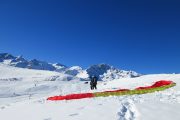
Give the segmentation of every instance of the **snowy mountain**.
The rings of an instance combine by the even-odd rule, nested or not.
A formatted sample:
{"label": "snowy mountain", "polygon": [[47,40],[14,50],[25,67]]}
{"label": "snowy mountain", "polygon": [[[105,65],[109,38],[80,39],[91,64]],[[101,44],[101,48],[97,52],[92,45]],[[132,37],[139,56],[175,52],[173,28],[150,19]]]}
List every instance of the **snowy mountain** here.
{"label": "snowy mountain", "polygon": [[91,76],[96,76],[100,78],[100,79],[104,81],[106,80],[110,80],[122,78],[129,78],[138,77],[142,75],[134,71],[130,71],[120,70],[116,68],[114,68],[114,67],[107,64],[99,64],[97,65],[93,65],[91,66],[86,70],[88,75]]}
{"label": "snowy mountain", "polygon": [[99,80],[105,81],[110,80],[118,79],[123,78],[132,78],[141,76],[142,75],[134,71],[130,71],[120,70],[116,68],[114,68],[114,67],[107,64],[99,64],[97,65],[93,65],[91,66],[87,69],[83,70],[82,68],[78,66],[74,66],[66,69],[64,73],[67,74],[72,75],[77,77],[82,78],[87,80],[90,76],[95,76],[99,78]]}
{"label": "snowy mountain", "polygon": [[104,64],[99,64],[97,65],[93,65],[91,66],[86,70],[89,75],[92,76],[98,76],[98,78],[101,74],[102,75],[112,68],[110,65]]}
{"label": "snowy mountain", "polygon": [[71,67],[64,72],[67,74],[69,74],[75,76],[82,72],[84,70],[80,67],[78,66],[75,66]]}
{"label": "snowy mountain", "polygon": [[44,70],[55,71],[60,72],[65,74],[70,75],[74,77],[78,77],[83,79],[87,81],[90,76],[95,76],[99,77],[99,80],[104,80],[102,81],[117,79],[122,78],[126,78],[137,77],[141,76],[141,74],[131,71],[120,70],[111,66],[107,64],[103,64],[93,65],[89,67],[90,68],[84,70],[79,66],[66,67],[66,66],[59,63],[56,63],[54,64],[38,60],[37,59],[29,60],[26,59],[21,56],[14,56],[8,53],[0,53],[0,63],[2,63],[11,66],[22,68],[34,69],[39,70]]}
{"label": "snowy mountain", "polygon": [[28,60],[22,57],[23,56],[18,56],[16,57],[8,53],[0,53],[0,62],[1,62],[8,65],[16,67],[24,68],[33,69],[42,70],[57,71],[61,71],[61,70],[66,68],[66,66],[58,63],[57,64],[53,64],[42,61],[36,60],[37,59],[29,60]]}

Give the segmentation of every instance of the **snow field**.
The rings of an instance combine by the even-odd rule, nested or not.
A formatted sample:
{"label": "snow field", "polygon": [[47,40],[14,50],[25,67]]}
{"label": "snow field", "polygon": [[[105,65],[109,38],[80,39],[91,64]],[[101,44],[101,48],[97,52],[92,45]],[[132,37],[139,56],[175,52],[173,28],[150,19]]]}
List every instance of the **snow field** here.
{"label": "snow field", "polygon": [[[60,78],[65,76],[64,75],[56,72],[43,71],[39,70],[31,70],[0,65],[0,113],[1,119],[6,120],[93,120],[91,119],[100,120],[153,120],[157,119],[168,120],[172,119],[175,120],[179,120],[180,118],[179,112],[180,108],[180,74],[163,74],[145,75],[140,77],[134,78],[126,78],[113,80],[111,81],[99,82],[97,86],[98,90],[93,91],[89,90],[89,84],[84,84],[84,82],[77,79],[70,81],[61,80]],[[177,85],[173,87],[164,91],[140,95],[122,96],[99,97],[97,98],[77,100],[65,101],[46,101],[47,97],[57,95],[64,95],[74,93],[95,92],[107,90],[122,89],[133,89],[139,86],[148,86],[159,80],[173,80]],[[57,80],[51,81],[49,79],[55,76],[59,77]]]}

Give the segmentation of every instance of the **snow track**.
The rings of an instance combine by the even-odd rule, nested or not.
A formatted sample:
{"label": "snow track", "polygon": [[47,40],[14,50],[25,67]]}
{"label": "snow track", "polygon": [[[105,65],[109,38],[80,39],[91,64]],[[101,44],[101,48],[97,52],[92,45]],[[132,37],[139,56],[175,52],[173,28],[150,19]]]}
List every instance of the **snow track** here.
{"label": "snow track", "polygon": [[119,119],[117,120],[137,120],[137,119],[139,115],[138,111],[137,111],[136,107],[133,102],[132,100],[127,100],[123,101],[123,102],[121,106],[120,111],[118,113]]}

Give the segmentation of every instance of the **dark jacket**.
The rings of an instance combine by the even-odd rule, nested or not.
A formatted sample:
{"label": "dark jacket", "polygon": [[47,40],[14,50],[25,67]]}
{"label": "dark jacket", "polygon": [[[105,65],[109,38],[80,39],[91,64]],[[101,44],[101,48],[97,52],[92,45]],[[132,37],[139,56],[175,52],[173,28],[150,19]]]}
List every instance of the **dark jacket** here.
{"label": "dark jacket", "polygon": [[97,77],[91,77],[91,80],[90,85],[97,85]]}

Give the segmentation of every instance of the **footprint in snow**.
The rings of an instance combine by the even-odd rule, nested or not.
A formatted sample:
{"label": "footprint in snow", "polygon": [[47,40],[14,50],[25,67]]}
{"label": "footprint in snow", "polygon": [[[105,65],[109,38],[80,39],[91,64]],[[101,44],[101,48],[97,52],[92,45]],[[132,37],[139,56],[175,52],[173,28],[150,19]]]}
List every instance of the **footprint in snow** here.
{"label": "footprint in snow", "polygon": [[9,104],[7,104],[3,106],[0,106],[1,111],[2,110],[6,108],[12,106]]}
{"label": "footprint in snow", "polygon": [[38,100],[33,103],[37,103],[44,104],[46,100],[44,99],[40,100]]}
{"label": "footprint in snow", "polygon": [[126,101],[123,103],[122,104],[120,111],[118,113],[119,119],[117,120],[136,120],[138,118],[139,114],[135,106],[132,101]]}
{"label": "footprint in snow", "polygon": [[72,117],[79,115],[78,113],[75,113],[73,114],[68,115]]}
{"label": "footprint in snow", "polygon": [[1,110],[5,109],[5,106],[1,106],[3,107],[0,107]]}
{"label": "footprint in snow", "polygon": [[43,120],[53,120],[50,118],[46,118]]}

